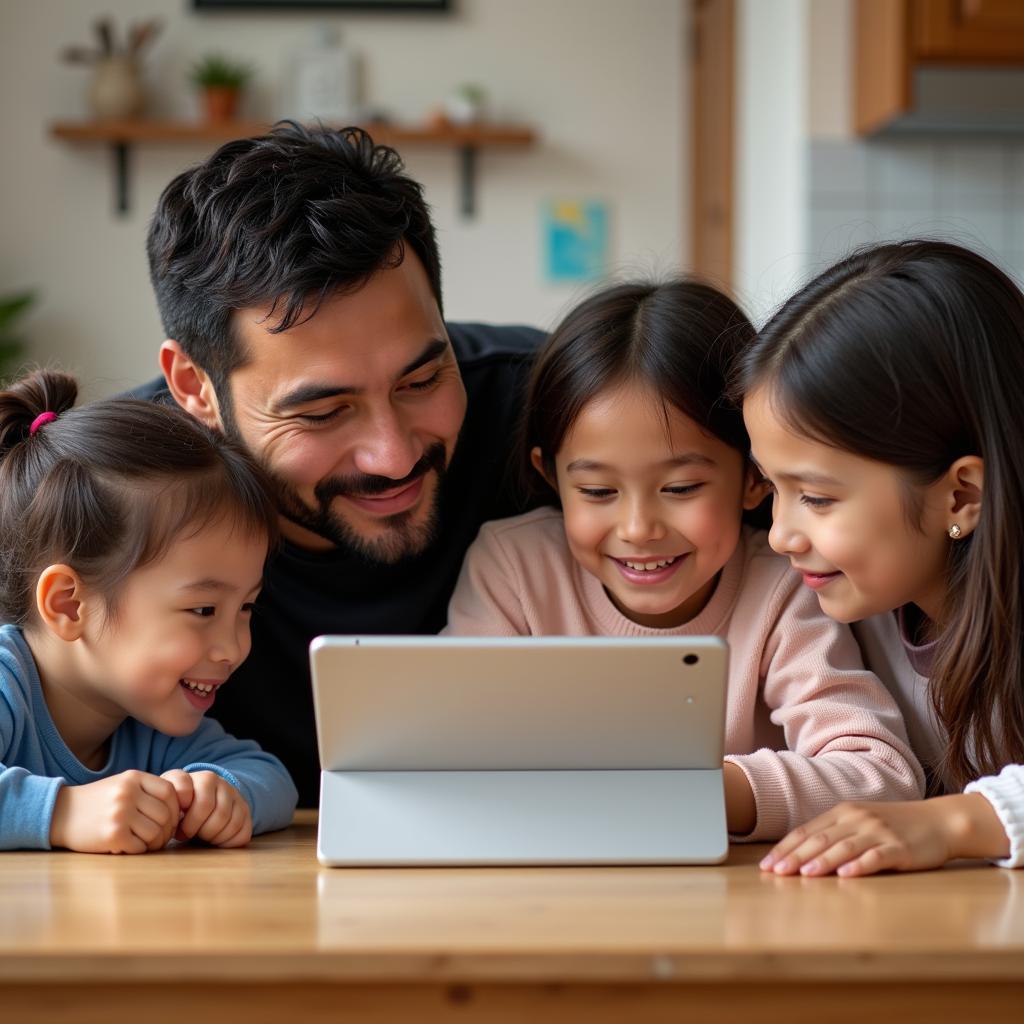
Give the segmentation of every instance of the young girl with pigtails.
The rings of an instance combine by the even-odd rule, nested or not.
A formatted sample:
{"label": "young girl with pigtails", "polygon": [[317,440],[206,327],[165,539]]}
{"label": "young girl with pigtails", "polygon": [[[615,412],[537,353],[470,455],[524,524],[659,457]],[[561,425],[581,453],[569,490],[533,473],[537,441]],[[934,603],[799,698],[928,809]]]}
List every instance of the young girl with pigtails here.
{"label": "young girl with pigtails", "polygon": [[294,785],[281,763],[252,742],[235,739],[204,714],[250,649],[249,620],[277,523],[275,505],[263,475],[242,452],[218,439],[178,409],[140,401],[110,400],[75,409],[76,383],[64,374],[39,370],[0,392],[0,766],[0,850],[62,848],[93,853],[139,853],[162,849],[172,838],[224,847],[242,846],[254,833],[288,826],[297,799]]}

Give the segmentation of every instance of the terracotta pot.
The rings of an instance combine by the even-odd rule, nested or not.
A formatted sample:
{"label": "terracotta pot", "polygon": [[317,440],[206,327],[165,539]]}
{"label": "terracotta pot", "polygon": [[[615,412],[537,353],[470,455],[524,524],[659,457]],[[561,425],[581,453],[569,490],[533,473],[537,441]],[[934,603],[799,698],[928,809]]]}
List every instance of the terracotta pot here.
{"label": "terracotta pot", "polygon": [[96,118],[128,118],[140,114],[144,108],[145,96],[137,64],[130,57],[116,56],[102,59],[96,63],[88,97],[91,108]]}
{"label": "terracotta pot", "polygon": [[203,90],[203,100],[206,119],[210,121],[224,121],[233,119],[237,111],[241,92],[237,89],[222,87],[208,87]]}

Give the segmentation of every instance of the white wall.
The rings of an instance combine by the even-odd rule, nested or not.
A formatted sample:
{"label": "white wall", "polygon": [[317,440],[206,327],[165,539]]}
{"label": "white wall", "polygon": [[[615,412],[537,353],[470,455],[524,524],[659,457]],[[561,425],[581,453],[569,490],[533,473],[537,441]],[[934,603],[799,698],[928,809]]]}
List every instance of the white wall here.
{"label": "white wall", "polygon": [[[686,119],[683,0],[454,0],[455,13],[442,17],[352,14],[330,16],[364,60],[367,99],[402,120],[418,120],[456,84],[472,79],[488,87],[495,117],[536,125],[542,143],[531,150],[484,152],[479,163],[478,217],[468,223],[457,214],[456,157],[452,151],[409,148],[404,153],[411,174],[423,182],[434,209],[444,261],[446,311],[450,318],[553,324],[579,290],[547,284],[542,280],[540,206],[546,198],[604,198],[611,206],[613,260],[618,271],[672,272],[685,257]],[[122,219],[112,213],[111,157],[103,145],[73,146],[47,137],[50,121],[84,116],[87,69],[60,64],[56,55],[64,44],[91,42],[90,25],[99,14],[112,14],[120,24],[158,15],[165,25],[149,61],[153,113],[192,115],[195,109],[183,77],[195,56],[217,49],[253,61],[260,71],[247,114],[276,117],[288,112],[282,101],[288,61],[323,16],[290,14],[196,15],[187,0],[0,0],[0,111],[5,137],[0,149],[0,292],[37,285],[44,297],[28,326],[35,359],[58,361],[83,375],[89,395],[107,394],[153,375],[161,332],[144,263],[144,228],[160,191],[174,173],[205,156],[205,146],[139,145],[133,152],[132,212]]]}
{"label": "white wall", "polygon": [[737,11],[736,206],[734,276],[735,295],[757,324],[804,281],[806,259],[805,223],[807,211],[806,153],[808,106],[809,13],[806,0],[739,0]]}
{"label": "white wall", "polygon": [[811,0],[809,5],[808,64],[809,85],[808,94],[808,111],[809,133],[813,138],[849,138],[854,134],[853,115],[854,91],[854,9],[851,0]]}

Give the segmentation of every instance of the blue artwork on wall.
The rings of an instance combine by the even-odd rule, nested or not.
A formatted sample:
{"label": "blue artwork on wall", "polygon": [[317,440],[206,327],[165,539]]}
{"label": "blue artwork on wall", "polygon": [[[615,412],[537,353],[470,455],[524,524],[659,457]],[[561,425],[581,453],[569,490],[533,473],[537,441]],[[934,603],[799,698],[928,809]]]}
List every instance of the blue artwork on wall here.
{"label": "blue artwork on wall", "polygon": [[557,283],[595,281],[606,275],[608,268],[608,212],[606,203],[594,200],[577,201],[551,200],[544,204],[542,215],[546,276],[549,281]]}

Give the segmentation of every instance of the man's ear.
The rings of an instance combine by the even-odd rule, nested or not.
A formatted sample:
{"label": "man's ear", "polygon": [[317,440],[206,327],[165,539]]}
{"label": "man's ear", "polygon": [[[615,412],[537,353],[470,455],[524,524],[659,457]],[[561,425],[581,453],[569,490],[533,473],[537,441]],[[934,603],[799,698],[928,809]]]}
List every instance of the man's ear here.
{"label": "man's ear", "polygon": [[177,341],[169,339],[162,343],[159,355],[159,363],[171,395],[180,407],[210,428],[221,431],[223,427],[216,394],[210,377],[189,358]]}
{"label": "man's ear", "polygon": [[78,639],[84,633],[85,621],[83,602],[84,587],[81,579],[75,570],[65,564],[55,564],[44,569],[37,581],[35,593],[37,611],[44,626],[62,640],[70,642]]}
{"label": "man's ear", "polygon": [[758,470],[752,463],[748,462],[744,480],[744,486],[742,503],[744,509],[749,511],[758,507],[770,492],[769,484]]}
{"label": "man's ear", "polygon": [[533,467],[553,490],[558,491],[557,480],[550,475],[544,460],[542,450],[536,446],[531,449],[530,456],[530,460]]}
{"label": "man's ear", "polygon": [[948,519],[944,527],[948,530],[954,523],[960,527],[960,537],[966,537],[975,530],[980,520],[983,493],[984,473],[984,463],[982,457],[971,455],[962,457],[953,463],[944,476],[944,503]]}

